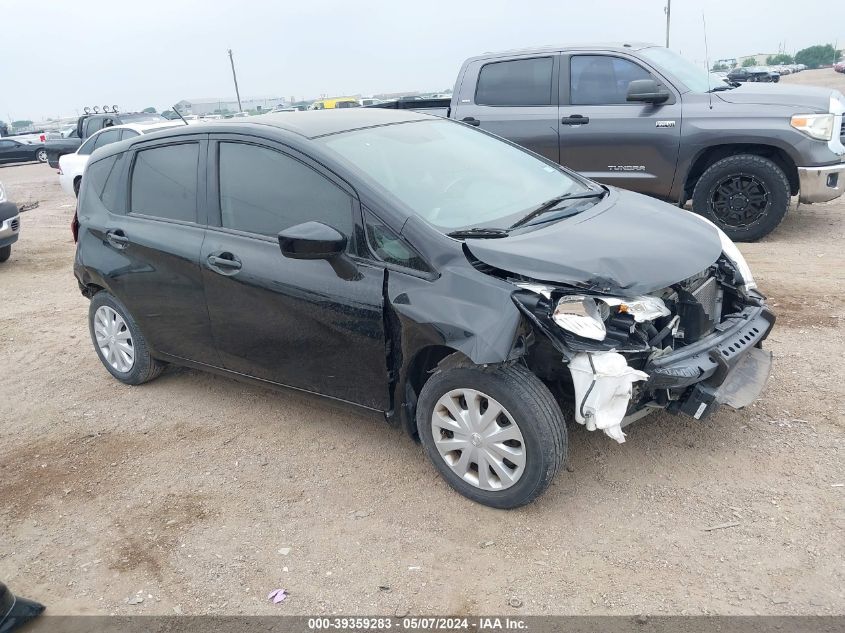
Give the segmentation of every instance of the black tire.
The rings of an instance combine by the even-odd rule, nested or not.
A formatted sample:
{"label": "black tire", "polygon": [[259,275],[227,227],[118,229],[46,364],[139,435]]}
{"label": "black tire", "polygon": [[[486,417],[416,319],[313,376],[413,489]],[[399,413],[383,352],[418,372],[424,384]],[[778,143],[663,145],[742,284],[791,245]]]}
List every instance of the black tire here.
{"label": "black tire", "polygon": [[[711,165],[701,176],[695,186],[692,201],[693,211],[712,221],[734,241],[744,242],[755,241],[772,232],[781,222],[787,212],[791,198],[789,181],[781,168],[771,160],[757,155],[741,154],[724,158]],[[738,192],[730,196],[728,192]]]}
{"label": "black tire", "polygon": [[11,252],[11,245],[6,245],[8,246],[0,247],[0,263],[6,262],[10,258]]}
{"label": "black tire", "polygon": [[[417,405],[416,419],[418,432],[427,454],[439,472],[455,490],[472,500],[491,507],[503,509],[515,508],[531,502],[546,489],[565,460],[567,451],[567,433],[564,415],[549,389],[530,371],[520,365],[479,367],[463,365],[436,370],[422,388]],[[454,472],[438,451],[433,434],[431,420],[438,400],[449,391],[461,388],[474,389],[498,401],[508,412],[516,424],[524,439],[525,461],[524,471],[515,484],[501,490],[484,490],[470,483]]]}
{"label": "black tire", "polygon": [[46,163],[48,159],[47,158],[47,154],[45,149],[41,149],[37,151],[35,155],[35,159],[40,163]]}
{"label": "black tire", "polygon": [[73,185],[73,190],[77,198],[79,197],[79,193],[81,185],[81,176],[75,179]]}
{"label": "black tire", "polygon": [[[151,356],[146,340],[126,307],[115,297],[106,291],[100,291],[92,298],[89,308],[89,332],[96,352],[104,366],[117,380],[129,385],[139,385],[152,380],[159,376],[164,368],[165,364]],[[120,315],[124,321],[131,337],[131,343],[134,350],[134,362],[130,370],[126,372],[119,371],[106,360],[97,342],[94,330],[94,321],[97,310],[104,306],[109,307]]]}

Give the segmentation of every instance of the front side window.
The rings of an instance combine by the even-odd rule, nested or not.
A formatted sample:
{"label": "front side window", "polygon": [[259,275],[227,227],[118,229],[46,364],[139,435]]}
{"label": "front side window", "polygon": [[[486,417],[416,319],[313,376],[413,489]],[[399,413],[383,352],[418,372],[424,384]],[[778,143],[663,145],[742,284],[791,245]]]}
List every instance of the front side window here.
{"label": "front side window", "polygon": [[506,227],[549,199],[570,193],[580,193],[588,190],[584,184],[555,165],[550,164],[521,149],[467,126],[444,120],[433,119],[361,129],[325,136],[318,140],[343,161],[347,169],[356,173],[372,187],[392,197],[397,212],[417,215],[446,232],[459,228],[478,227]]}
{"label": "front side window", "polygon": [[551,57],[523,59],[489,63],[482,67],[478,78],[475,101],[479,105],[504,106],[533,106],[552,105],[552,81],[553,61]]}
{"label": "front side window", "polygon": [[184,143],[147,149],[137,152],[131,178],[130,208],[132,213],[142,214],[167,219],[192,222],[196,222],[197,192],[197,175],[199,148],[198,143]]}
{"label": "front side window", "polygon": [[219,173],[221,222],[223,227],[268,236],[275,236],[283,230],[305,222],[316,221],[328,224],[348,237],[353,235],[352,197],[315,170],[296,159],[279,151],[255,145],[232,142],[221,142],[219,146]]}
{"label": "front side window", "polygon": [[650,74],[639,65],[622,58],[603,55],[576,55],[570,59],[570,84],[571,104],[576,105],[597,105],[626,104],[628,87],[631,81],[651,78]]}
{"label": "front side window", "polygon": [[135,136],[139,136],[139,133],[133,130],[129,129],[123,129],[122,131],[121,140],[123,140],[135,137]]}

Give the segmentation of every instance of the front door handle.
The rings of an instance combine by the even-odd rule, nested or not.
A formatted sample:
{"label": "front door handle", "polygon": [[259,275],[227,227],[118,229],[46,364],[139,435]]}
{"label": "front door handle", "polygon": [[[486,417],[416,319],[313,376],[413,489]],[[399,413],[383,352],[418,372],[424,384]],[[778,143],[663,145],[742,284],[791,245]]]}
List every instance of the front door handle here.
{"label": "front door handle", "polygon": [[463,122],[473,126],[479,126],[481,122],[481,121],[473,117],[466,117],[462,119],[462,123]]}
{"label": "front door handle", "polygon": [[561,119],[561,123],[565,125],[581,125],[588,124],[590,119],[588,117],[576,114]]}
{"label": "front door handle", "polygon": [[229,275],[237,273],[242,267],[241,261],[231,253],[227,252],[210,254],[207,259],[210,269],[220,274]]}
{"label": "front door handle", "polygon": [[109,230],[106,234],[106,241],[115,248],[121,250],[126,248],[129,243],[129,239],[122,230],[119,229],[115,230]]}

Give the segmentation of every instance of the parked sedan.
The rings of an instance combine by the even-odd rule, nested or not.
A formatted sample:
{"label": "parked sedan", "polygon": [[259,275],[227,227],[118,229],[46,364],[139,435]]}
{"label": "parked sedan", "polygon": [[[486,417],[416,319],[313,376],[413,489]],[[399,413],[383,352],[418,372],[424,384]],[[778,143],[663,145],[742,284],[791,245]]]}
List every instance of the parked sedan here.
{"label": "parked sedan", "polygon": [[0,183],[0,263],[5,262],[10,258],[12,245],[18,240],[20,228],[19,210],[15,204],[8,201],[6,191],[2,183]]}
{"label": "parked sedan", "polygon": [[0,138],[0,164],[30,162],[36,161],[42,163],[47,161],[47,156],[43,143],[25,143],[9,138]]}
{"label": "parked sedan", "polygon": [[266,386],[289,387],[375,411],[418,438],[438,471],[461,494],[492,507],[509,508],[530,502],[546,488],[566,458],[568,419],[624,442],[622,427],[656,409],[711,420],[720,406],[746,407],[762,392],[771,367],[771,354],[761,348],[775,321],[740,251],[717,227],[697,215],[638,194],[601,186],[533,153],[465,124],[407,111],[360,108],[341,111],[267,115],[248,120],[186,126],[106,146],[93,154],[79,194],[75,272],[82,293],[90,299],[89,328],[96,355],[115,379],[134,386],[158,377],[166,363],[192,366]]}
{"label": "parked sedan", "polygon": [[97,149],[118,141],[135,137],[141,134],[177,126],[184,126],[184,123],[175,124],[169,120],[161,123],[141,124],[129,124],[107,127],[91,135],[75,152],[59,156],[58,171],[60,184],[63,190],[69,195],[78,196],[84,170],[93,151]]}

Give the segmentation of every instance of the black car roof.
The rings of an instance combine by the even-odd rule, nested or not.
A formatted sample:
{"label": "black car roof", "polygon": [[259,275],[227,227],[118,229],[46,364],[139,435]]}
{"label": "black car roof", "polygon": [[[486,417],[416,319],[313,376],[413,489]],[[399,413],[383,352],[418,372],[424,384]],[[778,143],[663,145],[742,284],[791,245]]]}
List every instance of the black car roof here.
{"label": "black car roof", "polygon": [[[189,132],[213,133],[217,131],[239,131],[256,125],[272,127],[294,133],[310,139],[318,137],[362,128],[432,119],[436,117],[412,111],[377,108],[343,108],[335,109],[299,112],[287,112],[271,113],[242,118],[191,125]],[[171,133],[179,133],[183,129],[173,129]]]}

